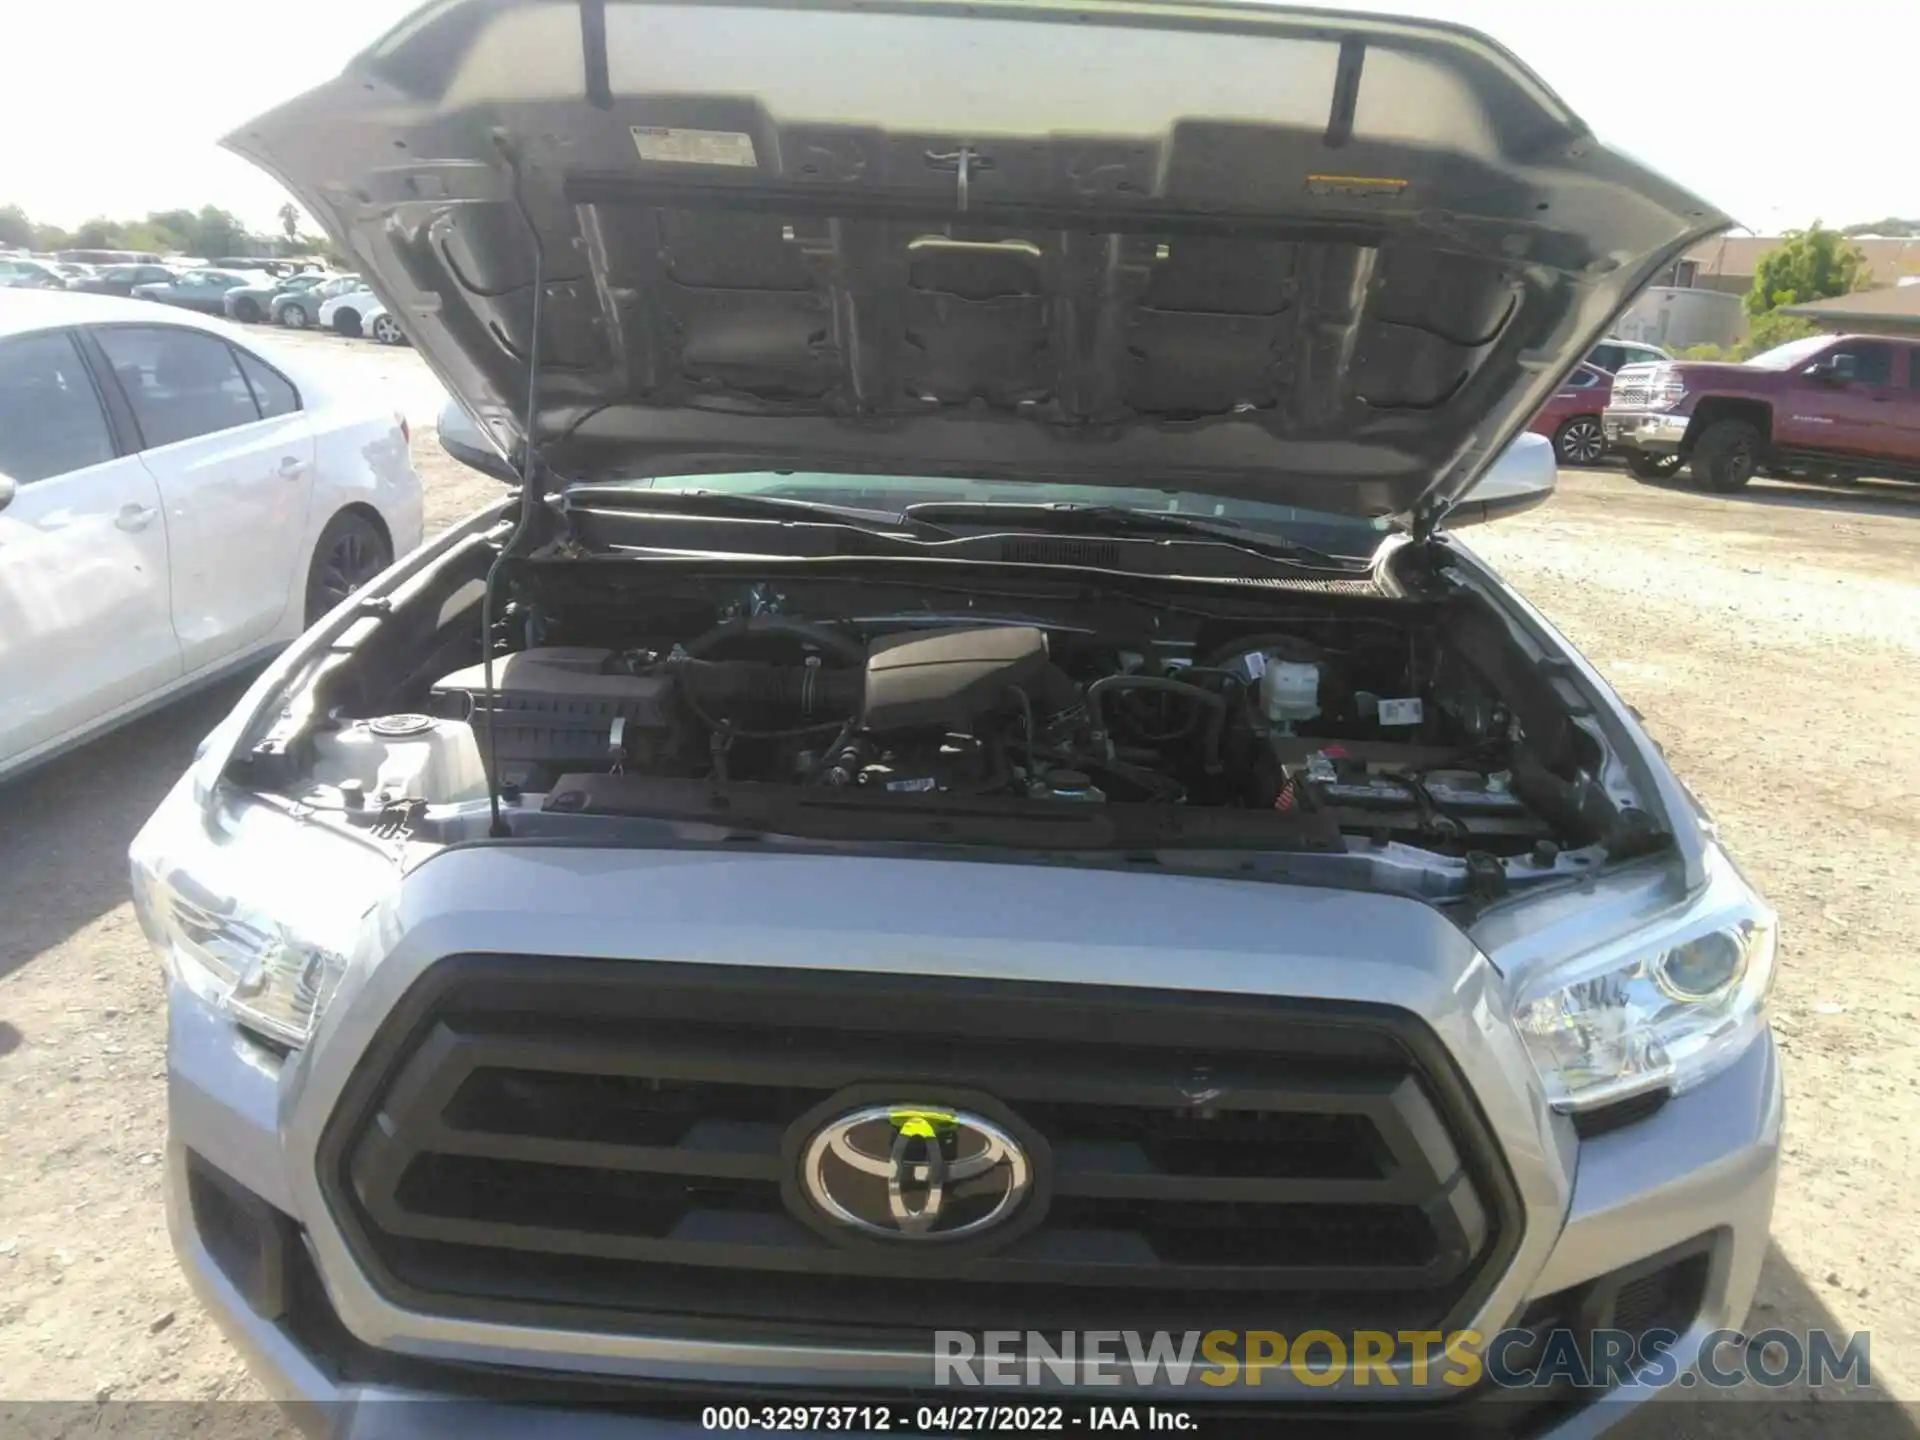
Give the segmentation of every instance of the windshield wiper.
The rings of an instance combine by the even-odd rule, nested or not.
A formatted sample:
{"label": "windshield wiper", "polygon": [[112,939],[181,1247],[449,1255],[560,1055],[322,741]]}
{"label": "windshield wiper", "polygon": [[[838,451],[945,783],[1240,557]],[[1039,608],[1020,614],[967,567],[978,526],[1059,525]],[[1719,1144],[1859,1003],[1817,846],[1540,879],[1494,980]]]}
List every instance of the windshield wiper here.
{"label": "windshield wiper", "polygon": [[714,490],[689,489],[659,490],[620,484],[577,483],[567,488],[568,501],[629,510],[645,510],[721,518],[835,522],[878,533],[906,534],[921,539],[955,539],[953,532],[927,521],[889,511],[868,510],[805,500]]}
{"label": "windshield wiper", "polygon": [[1012,529],[1063,533],[1121,535],[1174,535],[1215,540],[1261,555],[1316,568],[1348,573],[1370,569],[1370,561],[1360,557],[1340,557],[1294,541],[1225,521],[1211,520],[1170,512],[1131,509],[1125,507],[1068,503],[942,502],[910,504],[903,512],[905,519],[938,525],[1004,525]]}

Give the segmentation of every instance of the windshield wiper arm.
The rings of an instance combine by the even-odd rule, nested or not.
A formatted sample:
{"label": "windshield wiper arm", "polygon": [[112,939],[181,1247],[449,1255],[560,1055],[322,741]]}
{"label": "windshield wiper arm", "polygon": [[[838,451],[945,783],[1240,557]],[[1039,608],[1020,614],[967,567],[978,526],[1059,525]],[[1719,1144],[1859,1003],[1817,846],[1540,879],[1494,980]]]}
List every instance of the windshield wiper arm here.
{"label": "windshield wiper arm", "polygon": [[905,507],[904,518],[936,525],[1006,524],[1009,528],[1087,534],[1176,535],[1220,541],[1255,553],[1318,568],[1348,572],[1370,568],[1365,558],[1337,556],[1294,541],[1234,524],[1171,512],[1139,510],[1115,506],[1063,503],[970,502],[923,502]]}
{"label": "windshield wiper arm", "polygon": [[684,489],[660,490],[617,484],[578,483],[567,487],[568,501],[622,509],[727,518],[836,522],[879,533],[905,533],[921,539],[951,539],[954,533],[931,522],[888,511],[872,511],[799,499],[774,497],[717,490]]}

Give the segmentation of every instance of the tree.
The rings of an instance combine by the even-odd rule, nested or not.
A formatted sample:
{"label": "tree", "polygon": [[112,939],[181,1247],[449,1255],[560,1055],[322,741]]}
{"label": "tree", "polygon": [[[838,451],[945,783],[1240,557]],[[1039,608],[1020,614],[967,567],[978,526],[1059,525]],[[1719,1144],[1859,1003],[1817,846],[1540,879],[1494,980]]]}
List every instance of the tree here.
{"label": "tree", "polygon": [[73,233],[74,249],[122,249],[123,224],[105,217],[95,216],[82,223]]}
{"label": "tree", "polygon": [[126,225],[122,231],[123,249],[163,255],[181,252],[186,249],[186,239],[180,234],[149,219]]}
{"label": "tree", "polygon": [[1740,362],[1783,344],[1822,333],[1818,324],[1806,318],[1774,311],[1754,319],[1746,335],[1727,347],[1709,343],[1682,348],[1675,357],[1682,360]]}
{"label": "tree", "polygon": [[142,220],[93,216],[70,233],[60,226],[34,221],[19,204],[0,204],[0,247],[24,247],[39,251],[70,249],[132,250],[160,254],[186,254],[206,258],[284,253],[316,252],[327,247],[324,238],[299,234],[300,211],[289,201],[277,214],[286,236],[251,233],[239,216],[210,204],[197,210],[181,208],[151,212]]}
{"label": "tree", "polygon": [[0,247],[11,248],[34,248],[34,228],[32,222],[21,207],[16,204],[10,204],[0,208]]}
{"label": "tree", "polygon": [[149,225],[165,230],[178,237],[176,248],[184,251],[189,249],[196,235],[197,220],[194,212],[186,208],[156,212],[150,212],[146,218]]}
{"label": "tree", "polygon": [[1802,316],[1771,312],[1754,319],[1747,334],[1740,344],[1740,358],[1745,359],[1791,341],[1810,337],[1822,333],[1820,325]]}
{"label": "tree", "polygon": [[338,251],[326,236],[303,232],[289,242],[288,255],[304,257],[324,257],[333,268],[344,270],[351,268],[351,263],[342,252]]}
{"label": "tree", "polygon": [[1920,219],[1905,219],[1889,217],[1881,220],[1848,226],[1841,232],[1848,237],[1875,236],[1890,238],[1920,238]]}
{"label": "tree", "polygon": [[1781,307],[1843,295],[1869,286],[1871,277],[1866,256],[1857,244],[1817,221],[1806,231],[1789,231],[1779,245],[1761,256],[1746,303],[1747,313],[1759,318]]}
{"label": "tree", "polygon": [[242,221],[230,212],[210,205],[202,208],[196,217],[197,233],[191,236],[192,253],[206,258],[245,254],[251,250],[253,242]]}

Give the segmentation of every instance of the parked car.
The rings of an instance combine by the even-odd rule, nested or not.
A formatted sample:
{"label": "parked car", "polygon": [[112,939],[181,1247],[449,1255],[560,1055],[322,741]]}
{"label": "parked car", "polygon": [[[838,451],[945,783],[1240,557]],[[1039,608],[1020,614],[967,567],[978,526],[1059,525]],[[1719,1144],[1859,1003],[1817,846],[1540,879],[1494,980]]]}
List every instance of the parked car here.
{"label": "parked car", "polygon": [[276,323],[291,329],[308,329],[319,323],[321,310],[326,302],[335,297],[360,291],[365,287],[357,275],[348,274],[325,279],[305,291],[290,290],[275,297],[271,305],[270,318]]}
{"label": "parked car", "polygon": [[110,297],[9,293],[0,297],[0,690],[0,778],[16,773],[174,695],[243,667],[278,649],[419,541],[423,503],[403,419],[381,400],[345,387],[327,370],[264,349],[223,323]]}
{"label": "parked car", "polygon": [[1596,464],[1608,453],[1601,420],[1614,384],[1612,375],[1590,363],[1580,364],[1530,423],[1530,430],[1551,438],[1560,463],[1588,467]]}
{"label": "parked car", "polygon": [[222,300],[224,311],[229,318],[245,323],[259,323],[272,317],[280,301],[305,294],[335,278],[324,272],[301,272],[283,277],[242,285],[226,292]]}
{"label": "parked car", "polygon": [[1617,375],[1603,421],[1607,442],[1626,453],[1631,472],[1643,480],[1670,475],[1686,464],[1697,487],[1720,493],[1736,492],[1760,472],[1825,479],[1869,475],[1920,480],[1920,342],[1881,336],[1815,336],[1783,344],[1743,363],[1679,362],[1630,366]]}
{"label": "parked car", "polygon": [[69,249],[56,252],[55,258],[64,262],[73,262],[96,266],[106,266],[132,264],[160,264],[164,257],[148,252],[102,249]]}
{"label": "parked car", "polygon": [[1669,353],[1657,346],[1609,337],[1590,350],[1584,362],[1611,375],[1627,364],[1653,363],[1672,359]]}
{"label": "parked car", "polygon": [[219,316],[224,310],[224,296],[231,290],[249,285],[253,279],[251,275],[207,268],[178,271],[165,281],[135,285],[131,293],[134,298],[174,306]]}
{"label": "parked car", "polygon": [[361,317],[361,332],[379,343],[391,346],[405,345],[409,342],[396,320],[390,314],[383,303],[376,300]]}
{"label": "parked car", "polygon": [[317,320],[320,327],[334,330],[344,336],[358,336],[363,333],[365,317],[377,308],[383,308],[381,303],[363,281],[358,281],[353,287],[344,289],[323,301],[318,310]]}
{"label": "parked car", "polygon": [[[377,1430],[379,1400],[455,1396],[478,1433],[663,1433],[694,1405],[862,1404],[858,1428],[941,1429],[932,1329],[1013,1328],[991,1371],[1038,1370],[1052,1406],[1067,1335],[1327,1327],[1385,1343],[1356,1378],[1308,1363],[1254,1395],[1141,1377],[1200,1432],[1328,1430],[1348,1400],[1360,1427],[1582,1437],[1624,1420],[1743,1321],[1767,1256],[1784,1102],[1766,1010],[1777,925],[1654,742],[1594,668],[1452,530],[1516,453],[1534,480],[1486,499],[1538,500],[1554,475],[1526,424],[1651,275],[1728,217],[1614,151],[1500,45],[1454,24],[1252,6],[1011,7],[670,5],[592,31],[550,0],[441,0],[331,82],[250,123],[227,142],[286,183],[382,293],[432,294],[406,328],[506,476],[504,493],[310,629],[218,726],[131,847],[134,903],[167,973],[169,1130],[162,1176],[175,1249],[203,1303],[275,1395]],[[1569,1338],[1613,1326],[1598,1389],[1552,1384],[1560,1342],[1492,1343],[1516,1317]],[[1408,1331],[1486,1336],[1511,1385],[1465,1387]],[[1112,1380],[1111,1344],[1067,1375]]]}
{"label": "parked car", "polygon": [[177,272],[164,265],[144,263],[108,264],[85,277],[68,281],[67,289],[79,292],[130,297],[137,286],[169,283]]}
{"label": "parked car", "polygon": [[0,288],[64,290],[67,286],[67,277],[55,262],[27,256],[0,257]]}
{"label": "parked car", "polygon": [[301,268],[298,264],[284,259],[263,257],[211,257],[205,262],[210,267],[223,270],[248,272],[257,271],[276,276],[290,275]]}

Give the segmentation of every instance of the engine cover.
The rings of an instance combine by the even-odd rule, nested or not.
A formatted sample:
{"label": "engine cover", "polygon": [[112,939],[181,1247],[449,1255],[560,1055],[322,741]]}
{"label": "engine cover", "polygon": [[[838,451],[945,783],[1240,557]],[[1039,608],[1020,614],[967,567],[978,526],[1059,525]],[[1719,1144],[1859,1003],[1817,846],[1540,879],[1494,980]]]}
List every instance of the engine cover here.
{"label": "engine cover", "polygon": [[1034,626],[950,629],[881,639],[870,647],[867,661],[863,725],[870,733],[939,728],[965,731],[978,717],[1014,706],[1009,691],[1016,687],[1031,692],[1048,668],[1049,656],[1045,634]]}

